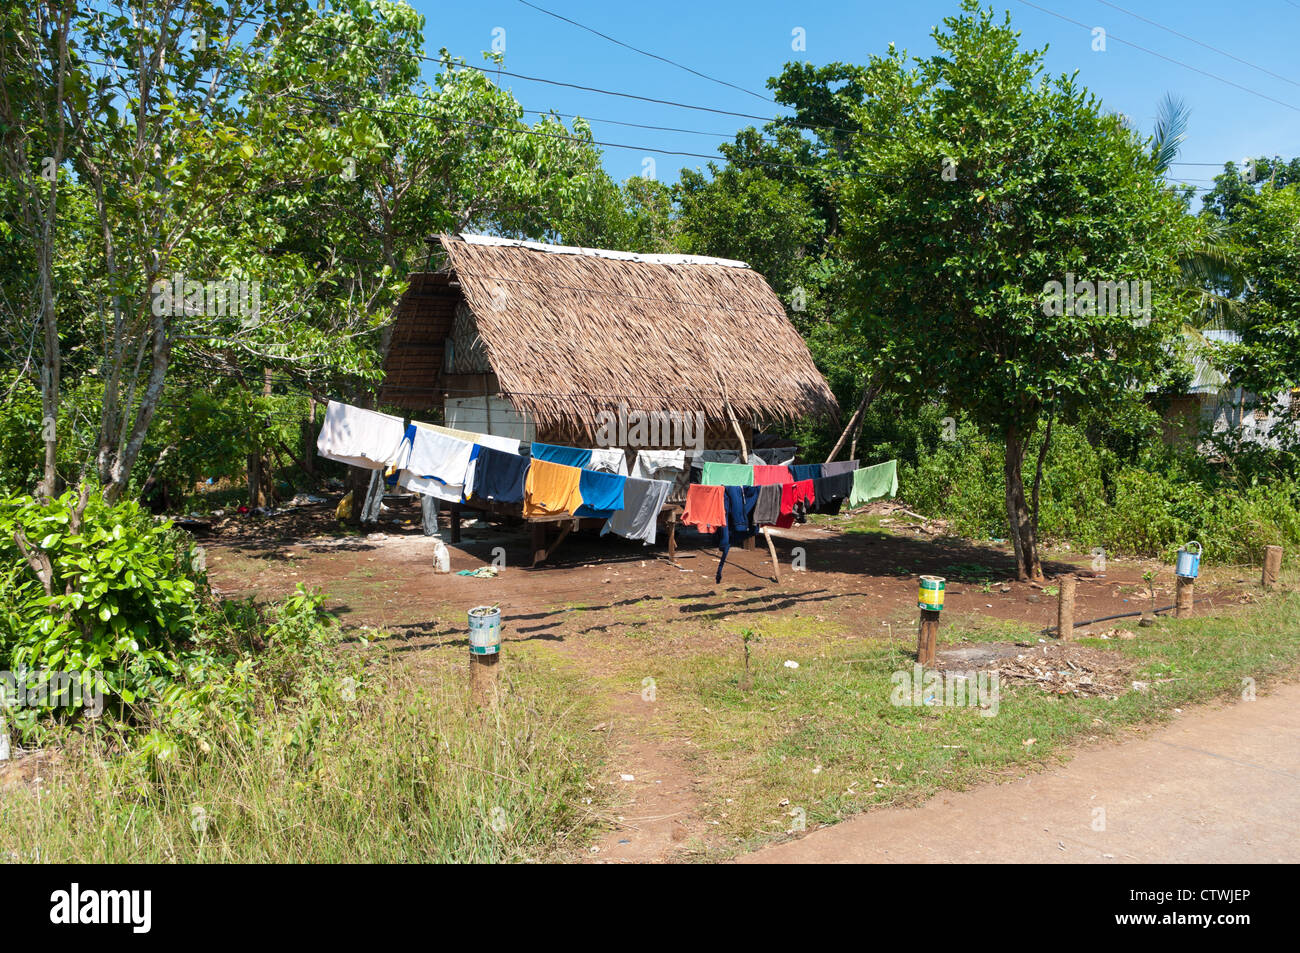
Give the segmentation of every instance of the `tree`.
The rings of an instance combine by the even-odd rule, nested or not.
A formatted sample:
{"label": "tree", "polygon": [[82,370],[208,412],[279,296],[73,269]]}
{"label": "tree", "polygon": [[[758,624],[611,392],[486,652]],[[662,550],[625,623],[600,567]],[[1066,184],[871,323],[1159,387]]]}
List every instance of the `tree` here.
{"label": "tree", "polygon": [[1243,268],[1250,277],[1250,286],[1245,295],[1240,344],[1224,346],[1223,353],[1232,383],[1265,398],[1300,387],[1300,183],[1279,187],[1265,186],[1236,207],[1231,228],[1235,242],[1241,249]]}
{"label": "tree", "polygon": [[843,242],[855,267],[852,282],[857,304],[849,320],[865,349],[888,351],[898,391],[915,406],[942,394],[957,408],[964,408],[983,431],[1004,441],[1005,509],[1020,578],[1042,578],[1038,541],[1024,486],[1025,447],[1042,423],[1077,420],[1081,411],[1117,402],[1129,388],[1142,387],[1167,358],[1162,347],[1178,325],[1185,295],[1176,284],[1177,256],[1189,228],[1181,199],[1163,182],[1149,149],[1070,76],[1042,76],[1043,51],[1023,51],[1008,16],[1000,23],[974,0],[965,0],[962,15],[946,19],[933,35],[940,52],[911,66],[896,49],[871,60],[864,80],[868,93],[855,117],[862,131],[852,146]]}

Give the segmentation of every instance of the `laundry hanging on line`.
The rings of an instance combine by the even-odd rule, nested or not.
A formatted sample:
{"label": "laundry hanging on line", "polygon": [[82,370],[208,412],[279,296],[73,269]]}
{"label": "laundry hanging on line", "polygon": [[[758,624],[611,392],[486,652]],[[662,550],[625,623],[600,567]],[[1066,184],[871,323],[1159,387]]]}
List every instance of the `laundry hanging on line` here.
{"label": "laundry hanging on line", "polygon": [[600,531],[602,536],[611,532],[630,539],[637,539],[652,545],[656,540],[658,516],[673,486],[672,482],[661,480],[644,480],[629,476],[624,487],[624,508],[610,517]]}

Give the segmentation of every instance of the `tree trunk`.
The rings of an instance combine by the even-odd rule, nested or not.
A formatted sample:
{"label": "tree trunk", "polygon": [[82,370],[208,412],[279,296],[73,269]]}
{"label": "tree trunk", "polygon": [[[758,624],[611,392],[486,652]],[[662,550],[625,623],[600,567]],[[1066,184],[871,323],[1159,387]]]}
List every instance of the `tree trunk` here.
{"label": "tree trunk", "polygon": [[1010,428],[1006,433],[1005,481],[1007,514],[1010,528],[1010,536],[1015,554],[1019,581],[1040,580],[1044,577],[1037,549],[1037,541],[1032,518],[1026,500],[1022,474],[1025,451],[1025,438],[1016,428]]}
{"label": "tree trunk", "polygon": [[259,504],[259,499],[261,482],[261,460],[260,446],[248,455],[247,470],[248,502],[249,509],[255,509]]}
{"label": "tree trunk", "polygon": [[848,438],[853,434],[854,452],[856,448],[856,431],[860,426],[866,409],[874,398],[879,392],[882,386],[883,372],[878,372],[876,376],[866,382],[861,399],[853,415],[836,443],[830,452],[825,462],[832,462],[841,449]]}

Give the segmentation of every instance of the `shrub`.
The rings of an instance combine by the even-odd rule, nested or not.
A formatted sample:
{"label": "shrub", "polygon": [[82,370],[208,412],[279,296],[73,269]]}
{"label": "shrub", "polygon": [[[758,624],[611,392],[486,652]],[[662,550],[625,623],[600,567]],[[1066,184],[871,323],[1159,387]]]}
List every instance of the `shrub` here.
{"label": "shrub", "polygon": [[155,523],[133,502],[109,506],[96,497],[81,501],[71,491],[47,503],[25,495],[0,501],[0,654],[9,669],[56,670],[103,674],[97,686],[129,704],[161,680],[178,675],[174,646],[191,638],[197,621],[198,599],[189,546],[165,524]]}

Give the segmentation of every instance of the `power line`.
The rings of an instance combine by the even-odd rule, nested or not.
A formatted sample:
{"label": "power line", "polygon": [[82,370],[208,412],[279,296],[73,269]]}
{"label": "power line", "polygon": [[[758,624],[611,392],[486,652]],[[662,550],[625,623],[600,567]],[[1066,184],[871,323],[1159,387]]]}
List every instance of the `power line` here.
{"label": "power line", "polygon": [[683,70],[696,76],[750,95],[769,103],[776,103],[769,97],[727,81],[716,78],[673,60],[639,48],[594,29],[579,22],[546,9],[526,0],[519,0],[520,3],[546,15],[570,24],[604,39],[617,45]]}
{"label": "power line", "polygon": [[[1299,107],[1215,74],[1119,37],[1111,32],[1106,33],[1107,38],[1197,73],[1299,113]],[[1028,0],[1016,0],[1018,2],[1063,21],[1090,31],[1094,28],[1087,24],[1041,6]]]}
{"label": "power line", "polygon": [[[561,118],[574,119],[581,119],[587,122],[604,123],[656,131],[663,131],[704,136],[726,140],[731,140],[735,138],[736,133],[720,133],[676,127],[643,124],[605,118],[601,118],[576,114],[566,114],[557,112],[553,110],[544,110],[523,109],[524,114],[534,114],[540,116],[554,115]],[[763,142],[774,145],[780,144],[773,137],[759,136]]]}
{"label": "power line", "polygon": [[1183,39],[1275,78],[1300,88],[1300,83],[1211,45],[1196,39],[1141,15],[1133,12],[1107,0],[1097,0],[1097,2],[1126,14],[1173,35]]}
{"label": "power line", "polygon": [[[731,158],[718,153],[706,154],[585,138],[580,136],[547,132],[525,126],[519,128],[412,111],[373,106],[350,106],[339,101],[293,93],[280,93],[285,97],[337,109],[357,108],[372,113],[379,113],[507,132],[543,138],[559,139],[589,145],[662,155],[704,159],[713,161],[721,159],[734,165],[760,166],[773,169],[827,173],[855,179],[865,177],[880,179],[894,177],[886,173],[856,172],[844,169],[812,169],[791,163],[782,163],[759,159]],[[218,81],[216,85],[245,92],[256,92],[248,87],[228,81]],[[81,58],[81,62],[101,66],[110,66],[105,62]],[[529,110],[542,116],[558,114]],[[134,69],[128,63],[121,68]]]}

